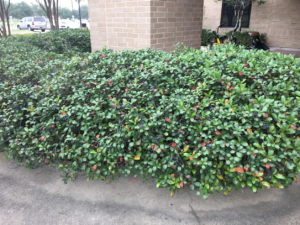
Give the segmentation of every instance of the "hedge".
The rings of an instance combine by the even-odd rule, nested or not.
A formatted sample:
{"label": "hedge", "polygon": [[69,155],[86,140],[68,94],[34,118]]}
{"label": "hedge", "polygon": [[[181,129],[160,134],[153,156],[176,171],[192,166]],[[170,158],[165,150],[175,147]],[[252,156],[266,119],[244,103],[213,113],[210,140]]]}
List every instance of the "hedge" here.
{"label": "hedge", "polygon": [[42,163],[60,168],[65,174],[64,181],[73,180],[76,173],[84,171],[89,179],[113,180],[116,175],[132,176],[132,183],[141,176],[144,181],[152,177],[158,188],[168,188],[172,195],[183,187],[187,187],[206,198],[215,192],[223,192],[226,196],[232,188],[238,189],[248,187],[255,193],[259,190],[272,187],[283,188],[297,181],[296,176],[300,171],[299,113],[300,94],[299,90],[300,60],[278,53],[271,53],[260,51],[249,51],[230,45],[223,47],[217,47],[208,52],[185,47],[182,51],[178,48],[170,53],[150,49],[116,52],[105,48],[95,53],[81,53],[69,52],[60,55],[43,51],[26,43],[21,43],[15,37],[0,41],[0,63],[1,89],[0,134],[6,158],[13,159],[29,168],[33,168]]}
{"label": "hedge", "polygon": [[50,52],[54,52],[60,54],[70,51],[81,52],[91,52],[90,32],[88,30],[78,29],[65,29],[63,30],[53,31],[45,33],[41,33],[33,35],[27,36],[20,36],[19,41],[28,43],[43,50]]}

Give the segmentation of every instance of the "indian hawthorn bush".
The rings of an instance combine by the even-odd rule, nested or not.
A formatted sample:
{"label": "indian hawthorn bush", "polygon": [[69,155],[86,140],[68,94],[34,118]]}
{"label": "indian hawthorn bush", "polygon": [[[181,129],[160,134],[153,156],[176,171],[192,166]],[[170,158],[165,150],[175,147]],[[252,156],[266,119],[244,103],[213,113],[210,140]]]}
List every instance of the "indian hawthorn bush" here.
{"label": "indian hawthorn bush", "polygon": [[177,190],[186,186],[207,198],[209,194],[222,191],[225,195],[233,188],[249,187],[255,192],[259,189],[274,187],[283,188],[297,181],[296,174],[300,172],[299,108],[300,98],[300,60],[290,56],[260,51],[247,51],[233,46],[217,47],[208,52],[187,48],[169,53],[148,49],[117,52],[104,48],[101,52],[80,54],[71,53],[59,55],[42,51],[11,38],[0,41],[1,110],[0,115],[1,140],[3,144],[6,158],[14,159],[32,169],[42,162],[62,169],[65,173],[64,181],[72,180],[77,172],[84,171],[88,178],[114,179],[116,175],[130,175],[135,178],[139,173],[144,180],[152,177],[158,187],[168,188],[172,195]]}
{"label": "indian hawthorn bush", "polygon": [[26,42],[34,46],[46,51],[50,52],[54,52],[60,54],[71,51],[80,52],[84,53],[85,52],[91,52],[90,34],[89,30],[69,29],[63,29],[65,30],[53,31],[41,34],[38,34],[30,36],[21,36],[17,39],[22,42]]}

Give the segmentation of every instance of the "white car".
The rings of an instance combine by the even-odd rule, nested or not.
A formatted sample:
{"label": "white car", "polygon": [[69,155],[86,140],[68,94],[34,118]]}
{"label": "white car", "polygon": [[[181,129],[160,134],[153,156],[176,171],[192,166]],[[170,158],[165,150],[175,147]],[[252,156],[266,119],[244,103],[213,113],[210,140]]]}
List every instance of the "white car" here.
{"label": "white car", "polygon": [[[68,20],[59,20],[59,27],[60,25],[59,29],[61,30],[62,29],[68,29],[69,27],[67,21]],[[45,18],[45,19],[47,22],[47,28],[48,30],[52,29],[50,27],[50,23],[48,18]],[[54,19],[53,21],[54,25],[53,23],[54,30],[56,30],[56,25],[55,27]]]}
{"label": "white car", "polygon": [[45,18],[39,17],[26,17],[24,18],[18,22],[17,27],[20,30],[24,29],[28,29],[29,31],[40,30],[43,32],[47,29],[47,20],[46,22]]}
{"label": "white car", "polygon": [[86,25],[86,26],[89,31],[90,29],[90,23],[88,19]]}
{"label": "white car", "polygon": [[70,20],[69,25],[70,29],[80,29],[80,21],[78,20]]}

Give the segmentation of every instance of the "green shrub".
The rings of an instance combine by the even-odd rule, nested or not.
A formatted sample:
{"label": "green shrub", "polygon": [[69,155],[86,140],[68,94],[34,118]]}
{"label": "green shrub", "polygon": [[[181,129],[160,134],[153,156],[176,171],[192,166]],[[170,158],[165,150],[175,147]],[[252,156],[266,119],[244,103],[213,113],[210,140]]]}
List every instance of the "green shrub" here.
{"label": "green shrub", "polygon": [[207,46],[208,41],[213,35],[210,33],[213,32],[209,29],[206,29],[202,28],[201,44],[201,46]]}
{"label": "green shrub", "polygon": [[17,37],[20,36],[27,37],[36,35],[33,33],[26,33],[24,34],[13,34],[11,35]]}
{"label": "green shrub", "polygon": [[68,51],[85,52],[91,52],[90,34],[89,30],[75,29],[65,29],[63,30],[47,32],[42,34],[42,33],[27,37],[22,36],[18,38],[23,42],[27,42],[32,45],[46,51],[53,52],[60,54]]}
{"label": "green shrub", "polygon": [[[235,34],[236,37],[238,42],[242,43],[243,45],[250,46],[251,44],[251,38],[248,34],[251,32],[254,33],[259,31],[245,31],[239,32],[241,31],[236,31]],[[265,42],[266,38],[266,35],[262,33],[261,32],[260,37],[261,41],[264,42]],[[224,34],[228,37],[231,37],[231,32],[226,32],[226,34]]]}
{"label": "green shrub", "polygon": [[[152,177],[158,187],[168,188],[172,193],[186,186],[207,198],[209,194],[221,191],[226,195],[233,188],[249,187],[256,193],[258,188],[264,189],[271,186],[279,188],[286,187],[296,180],[296,174],[300,172],[299,112],[300,94],[299,89],[300,61],[292,56],[260,51],[246,51],[241,48],[237,49],[230,45],[222,48],[217,46],[208,52],[187,48],[169,53],[148,49],[117,52],[105,48],[100,52],[81,55],[61,55],[56,57],[54,53],[44,53],[34,47],[32,52],[27,52],[27,46],[15,45],[16,39],[0,40],[1,69],[0,98],[2,107],[0,113],[1,141],[5,143],[5,158],[14,159],[31,169],[42,162],[62,169],[65,173],[64,181],[73,180],[75,174],[80,171],[85,171],[88,178],[114,179],[116,175],[121,175],[137,177],[139,173],[144,180]],[[53,56],[45,58],[49,54]]]}

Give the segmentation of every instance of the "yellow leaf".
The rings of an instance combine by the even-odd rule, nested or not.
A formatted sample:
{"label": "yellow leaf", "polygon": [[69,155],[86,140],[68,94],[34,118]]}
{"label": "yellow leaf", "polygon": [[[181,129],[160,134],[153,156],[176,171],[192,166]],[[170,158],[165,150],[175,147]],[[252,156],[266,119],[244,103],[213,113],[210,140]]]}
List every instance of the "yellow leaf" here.
{"label": "yellow leaf", "polygon": [[222,175],[218,175],[218,178],[222,180],[223,179],[224,179]]}
{"label": "yellow leaf", "polygon": [[172,197],[174,193],[172,192],[170,194]]}
{"label": "yellow leaf", "polygon": [[229,194],[228,193],[227,191],[224,191],[224,194],[225,196]]}
{"label": "yellow leaf", "polygon": [[140,156],[136,156],[135,155],[134,160],[140,160]]}
{"label": "yellow leaf", "polygon": [[162,89],[161,94],[164,94],[164,91]]}
{"label": "yellow leaf", "polygon": [[185,147],[184,148],[184,152],[185,152],[189,149],[189,145]]}
{"label": "yellow leaf", "polygon": [[99,148],[97,148],[97,152],[100,153],[102,150]]}
{"label": "yellow leaf", "polygon": [[194,156],[196,153],[196,151],[194,151],[193,154]]}

